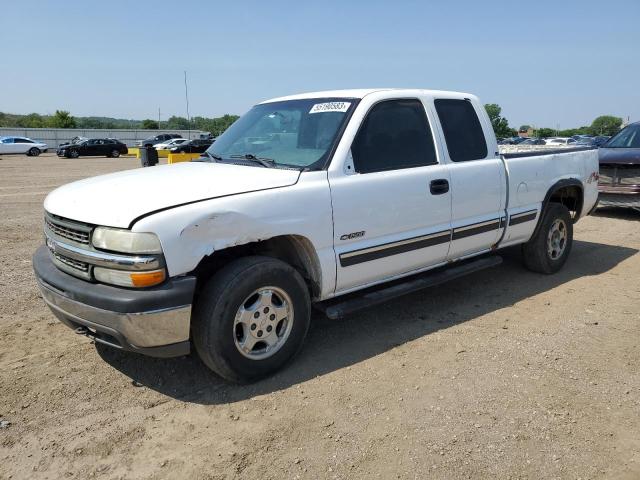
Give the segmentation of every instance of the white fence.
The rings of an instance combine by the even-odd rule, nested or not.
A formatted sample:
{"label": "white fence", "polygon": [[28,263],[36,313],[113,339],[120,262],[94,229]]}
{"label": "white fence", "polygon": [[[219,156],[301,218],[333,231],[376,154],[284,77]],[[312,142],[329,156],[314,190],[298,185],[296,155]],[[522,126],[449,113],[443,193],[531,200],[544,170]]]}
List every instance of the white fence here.
{"label": "white fence", "polygon": [[0,137],[5,136],[19,136],[26,137],[46,143],[49,148],[56,148],[60,143],[68,142],[76,136],[91,138],[114,138],[119,140],[130,146],[136,145],[138,141],[164,133],[169,133],[178,134],[185,138],[197,138],[207,133],[199,130],[156,130],[134,129],[66,129],[44,128],[14,128],[0,127]]}

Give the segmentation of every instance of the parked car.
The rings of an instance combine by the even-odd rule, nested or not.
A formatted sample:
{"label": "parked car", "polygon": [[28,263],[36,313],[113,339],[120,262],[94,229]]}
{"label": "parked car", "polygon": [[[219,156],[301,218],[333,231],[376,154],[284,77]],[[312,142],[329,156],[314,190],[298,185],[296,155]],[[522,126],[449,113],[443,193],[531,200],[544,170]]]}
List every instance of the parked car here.
{"label": "parked car", "polygon": [[581,138],[576,141],[575,145],[579,147],[587,147],[598,148],[605,144],[611,137],[605,136],[598,136],[596,137],[589,137]]}
{"label": "parked car", "polygon": [[594,136],[590,134],[576,134],[578,135],[574,135],[570,138],[574,138],[572,139],[577,140],[588,138],[593,138]]}
{"label": "parked car", "polygon": [[65,146],[71,144],[78,144],[84,142],[82,141],[90,140],[86,137],[80,136],[76,136],[71,139],[71,141],[62,143],[58,146],[60,147]]}
{"label": "parked car", "polygon": [[528,138],[516,136],[518,137],[513,137],[507,138],[502,141],[497,143],[503,145],[516,145],[521,143],[526,140]]}
{"label": "parked car", "polygon": [[192,140],[185,142],[180,145],[176,147],[170,148],[171,153],[202,153],[206,151],[212,144],[214,140],[204,139],[192,139]]}
{"label": "parked car", "polygon": [[187,139],[181,138],[177,138],[166,141],[153,145],[156,150],[166,149],[170,149],[174,147],[178,146],[188,141]]}
{"label": "parked car", "polygon": [[576,140],[572,138],[556,137],[557,138],[553,138],[545,139],[546,146],[547,145],[571,145],[576,144]]}
{"label": "parked car", "polygon": [[610,206],[629,207],[640,210],[640,121],[626,127],[610,139],[598,149],[600,168],[600,173],[598,185],[600,193],[599,202],[600,206]]}
{"label": "parked car", "polygon": [[158,135],[146,139],[139,142],[138,143],[139,146],[151,146],[168,141],[174,139],[179,138],[183,138],[178,134],[158,134]]}
{"label": "parked car", "polygon": [[520,143],[522,145],[545,145],[546,141],[540,138],[529,138]]}
{"label": "parked car", "polygon": [[155,356],[182,356],[194,348],[207,366],[229,381],[250,381],[269,375],[289,361],[301,348],[311,320],[312,303],[332,318],[339,318],[355,310],[500,263],[497,249],[522,244],[524,264],[533,271],[550,274],[560,270],[571,252],[573,224],[592,210],[597,200],[598,151],[569,149],[549,162],[546,150],[499,155],[490,120],[479,98],[469,94],[411,89],[322,92],[270,100],[255,106],[215,141],[199,161],[117,172],[54,189],[45,200],[45,244],[35,252],[33,264],[44,300],[64,324],[98,342],[118,348]]}
{"label": "parked car", "polygon": [[61,145],[57,150],[58,157],[76,158],[83,156],[95,156],[118,157],[122,154],[128,154],[128,147],[123,143],[115,139],[104,138],[102,139],[90,139],[82,141],[79,143]]}
{"label": "parked car", "polygon": [[29,156],[37,156],[47,151],[47,143],[38,142],[26,137],[4,136],[6,137],[0,137],[0,154],[25,154]]}

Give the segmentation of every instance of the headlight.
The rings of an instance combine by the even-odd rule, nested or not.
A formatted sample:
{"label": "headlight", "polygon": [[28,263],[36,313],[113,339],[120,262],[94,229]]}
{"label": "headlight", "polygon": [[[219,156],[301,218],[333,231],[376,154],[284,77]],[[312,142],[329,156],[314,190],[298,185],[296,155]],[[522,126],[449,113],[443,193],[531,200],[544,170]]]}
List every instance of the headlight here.
{"label": "headlight", "polygon": [[153,286],[163,282],[166,278],[166,274],[164,269],[149,271],[132,272],[130,271],[116,270],[99,267],[94,267],[93,272],[96,280],[101,282],[120,286],[141,288]]}
{"label": "headlight", "polygon": [[162,253],[160,241],[156,235],[152,233],[145,233],[133,232],[128,230],[99,227],[94,230],[92,237],[92,242],[95,247],[101,249],[117,252],[137,254],[157,254]]}

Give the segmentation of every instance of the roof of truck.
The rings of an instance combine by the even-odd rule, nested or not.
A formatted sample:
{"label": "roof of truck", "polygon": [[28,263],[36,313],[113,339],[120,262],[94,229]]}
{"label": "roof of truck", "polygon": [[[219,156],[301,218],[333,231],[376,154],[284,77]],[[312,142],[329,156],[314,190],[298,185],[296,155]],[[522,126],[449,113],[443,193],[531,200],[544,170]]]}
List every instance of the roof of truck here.
{"label": "roof of truck", "polygon": [[453,98],[475,97],[474,95],[462,92],[446,91],[423,89],[389,88],[372,88],[368,89],[355,89],[335,90],[323,91],[304,93],[280,97],[267,100],[259,103],[270,103],[278,101],[318,98],[357,98],[361,99],[366,96],[373,93],[385,91],[394,91],[394,93],[400,93],[408,96],[425,95],[424,94],[445,97]]}

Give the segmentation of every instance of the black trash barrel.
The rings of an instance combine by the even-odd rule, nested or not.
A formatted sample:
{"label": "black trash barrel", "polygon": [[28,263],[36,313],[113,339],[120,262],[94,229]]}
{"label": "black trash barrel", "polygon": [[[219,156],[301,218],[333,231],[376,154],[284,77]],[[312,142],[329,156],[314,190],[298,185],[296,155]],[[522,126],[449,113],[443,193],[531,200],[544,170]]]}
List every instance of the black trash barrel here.
{"label": "black trash barrel", "polygon": [[141,165],[144,167],[148,167],[157,165],[159,161],[158,158],[158,154],[155,148],[151,145],[147,145],[140,148],[140,155]]}

